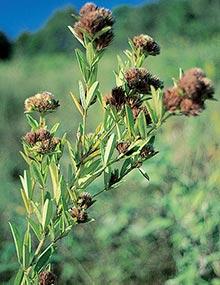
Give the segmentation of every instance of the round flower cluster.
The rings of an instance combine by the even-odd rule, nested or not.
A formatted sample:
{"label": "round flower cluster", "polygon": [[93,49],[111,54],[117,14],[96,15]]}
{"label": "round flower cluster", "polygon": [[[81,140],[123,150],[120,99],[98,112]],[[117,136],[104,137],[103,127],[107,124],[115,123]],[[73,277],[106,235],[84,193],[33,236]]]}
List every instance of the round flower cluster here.
{"label": "round flower cluster", "polygon": [[135,48],[140,50],[140,52],[146,56],[149,55],[155,56],[159,54],[160,54],[160,47],[156,41],[151,37],[147,35],[142,34],[137,36],[136,36],[132,39]]}
{"label": "round flower cluster", "polygon": [[87,3],[81,8],[79,21],[76,22],[74,26],[74,30],[78,37],[82,40],[84,40],[84,34],[89,36],[94,42],[97,50],[101,50],[108,46],[111,42],[113,38],[113,31],[112,27],[114,23],[114,20],[111,11],[107,9],[99,7],[92,3]]}
{"label": "round flower cluster", "polygon": [[43,271],[45,272],[41,272],[39,275],[39,285],[56,285],[56,278],[55,274],[51,273],[53,272],[47,271]]}
{"label": "round flower cluster", "polygon": [[190,116],[190,115],[195,116],[199,114],[205,107],[205,100],[213,98],[214,90],[212,83],[206,76],[204,72],[199,68],[192,68],[185,72],[185,74],[181,77],[177,83],[177,85],[164,91],[164,105],[167,110],[171,112],[179,111],[185,115]]}
{"label": "round flower cluster", "polygon": [[52,136],[49,131],[46,130],[42,128],[36,131],[28,132],[23,138],[24,142],[32,148],[32,150],[33,150],[40,154],[44,154],[49,153],[54,151],[56,147],[60,142],[60,139]]}
{"label": "round flower cluster", "polygon": [[88,220],[88,215],[86,211],[86,209],[87,209],[95,202],[92,198],[91,194],[87,192],[82,192],[84,193],[81,193],[77,202],[77,206],[70,209],[70,214],[74,220],[78,223],[86,223],[89,219]]}
{"label": "round flower cluster", "polygon": [[25,112],[30,113],[28,112],[37,111],[41,113],[45,113],[46,112],[55,110],[59,105],[59,101],[55,100],[53,95],[49,92],[45,91],[43,93],[39,93],[33,96],[26,99],[24,104]]}
{"label": "round flower cluster", "polygon": [[145,68],[133,68],[135,67],[128,69],[125,73],[125,79],[129,88],[134,91],[140,93],[145,94],[150,93],[151,89],[151,85],[152,86],[156,89],[162,88],[163,87],[163,83],[160,79],[155,76],[151,75]]}
{"label": "round flower cluster", "polygon": [[105,101],[107,105],[115,106],[117,110],[121,110],[124,105],[125,105],[126,101],[126,96],[125,92],[122,87],[116,87],[114,88],[113,88],[110,94],[105,97]]}

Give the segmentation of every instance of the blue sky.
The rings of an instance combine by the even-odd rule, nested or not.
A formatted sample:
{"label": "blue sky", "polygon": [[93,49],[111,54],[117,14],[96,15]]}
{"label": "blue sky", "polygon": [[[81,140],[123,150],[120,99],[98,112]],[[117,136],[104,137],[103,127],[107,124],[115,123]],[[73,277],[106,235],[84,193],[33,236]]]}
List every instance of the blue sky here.
{"label": "blue sky", "polygon": [[[56,9],[71,5],[79,9],[84,3],[89,1],[83,1],[79,0],[77,1],[71,0],[67,1],[63,0],[12,0],[14,1],[6,0],[0,0],[0,30],[6,33],[8,37],[13,38],[17,36],[23,31],[35,31],[41,27],[42,25],[52,13]],[[108,8],[111,8],[119,5],[128,4],[136,5],[148,2],[148,0],[115,0],[111,1],[107,0],[98,0],[94,1],[97,5],[104,6]]]}

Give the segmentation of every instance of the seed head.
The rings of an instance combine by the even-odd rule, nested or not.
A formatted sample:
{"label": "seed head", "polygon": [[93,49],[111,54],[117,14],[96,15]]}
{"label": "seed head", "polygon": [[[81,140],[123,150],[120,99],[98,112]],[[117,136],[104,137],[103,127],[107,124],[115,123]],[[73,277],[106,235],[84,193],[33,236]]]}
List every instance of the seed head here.
{"label": "seed head", "polygon": [[[113,38],[113,32],[112,27],[114,23],[114,20],[111,11],[107,9],[98,7],[95,4],[91,3],[87,3],[81,8],[80,13],[80,17],[79,21],[75,23],[74,28],[75,32],[80,39],[84,41],[84,34],[86,33],[94,42],[97,49],[97,50],[101,50],[108,46],[111,42]],[[97,33],[101,32],[104,28],[108,28],[109,26],[109,29],[105,32],[98,36]]]}
{"label": "seed head", "polygon": [[150,87],[151,85],[156,89],[160,88],[163,84],[157,77],[151,75],[146,69],[142,68],[129,68],[125,73],[125,78],[127,82],[129,88],[139,93],[150,93],[151,89]]}
{"label": "seed head", "polygon": [[105,99],[106,104],[108,105],[115,106],[117,110],[120,110],[122,108],[126,101],[126,96],[124,91],[122,87],[116,87],[112,89],[111,94],[106,96]]}
{"label": "seed head", "polygon": [[179,109],[182,98],[182,97],[179,92],[179,89],[176,87],[171,87],[173,88],[166,89],[164,93],[163,102],[166,109],[167,110],[171,112],[173,112]]}
{"label": "seed head", "polygon": [[25,108],[25,112],[28,112],[37,111],[41,113],[47,112],[48,111],[52,111],[56,109],[59,105],[59,101],[56,101],[53,96],[52,93],[46,91],[42,93],[39,93],[33,96],[26,99],[25,102],[24,106]]}
{"label": "seed head", "polygon": [[156,41],[154,41],[154,39],[147,35],[141,34],[142,35],[135,36],[133,39],[133,43],[135,47],[135,48],[140,49],[141,52],[146,55],[150,55],[155,56],[159,54],[160,54],[160,47]]}
{"label": "seed head", "polygon": [[77,204],[79,207],[79,208],[83,209],[87,209],[95,202],[92,198],[91,194],[87,192],[82,192],[84,193],[81,193],[77,202]]}
{"label": "seed head", "polygon": [[55,274],[49,271],[43,271],[45,272],[41,272],[39,275],[39,285],[55,285],[56,283],[56,278]]}
{"label": "seed head", "polygon": [[184,94],[186,97],[198,102],[203,102],[207,99],[209,99],[213,98],[214,90],[212,83],[205,75],[205,74],[201,69],[197,68],[192,68],[185,72],[185,73],[179,81],[178,86],[183,90]]}
{"label": "seed head", "polygon": [[75,207],[73,207],[70,211],[70,213],[73,219],[76,220],[77,223],[86,223],[88,220],[88,215],[85,211],[85,210]]}

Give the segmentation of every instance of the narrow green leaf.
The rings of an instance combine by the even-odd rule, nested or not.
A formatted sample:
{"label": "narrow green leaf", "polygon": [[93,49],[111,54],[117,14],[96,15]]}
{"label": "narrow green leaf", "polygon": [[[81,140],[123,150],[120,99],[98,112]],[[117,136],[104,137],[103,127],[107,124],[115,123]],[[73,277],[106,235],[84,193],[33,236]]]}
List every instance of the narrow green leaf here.
{"label": "narrow green leaf", "polygon": [[49,224],[52,217],[52,201],[48,199],[46,199],[44,203],[42,217],[42,226],[44,230],[48,225]]}
{"label": "narrow green leaf", "polygon": [[71,32],[80,43],[84,46],[84,43],[78,36],[75,32],[73,28],[70,26],[68,26],[68,27]]}
{"label": "narrow green leaf", "polygon": [[76,107],[82,116],[83,116],[83,111],[82,107],[77,99],[73,94],[74,93],[70,92],[71,97]]}
{"label": "narrow green leaf", "polygon": [[124,177],[122,176],[126,175],[127,171],[130,169],[131,165],[131,158],[129,158],[125,160],[121,168],[120,175],[120,177]]}
{"label": "narrow green leaf", "polygon": [[36,179],[42,187],[43,186],[44,186],[45,183],[42,175],[40,170],[40,166],[35,162],[34,161],[31,165],[32,170],[34,175]]}
{"label": "narrow green leaf", "polygon": [[112,133],[106,145],[104,156],[104,165],[107,165],[111,158],[111,157],[113,154],[115,147],[115,141],[116,143],[115,135],[116,134]]}
{"label": "narrow green leaf", "polygon": [[29,218],[28,221],[34,233],[39,241],[41,240],[41,226],[35,222],[33,220]]}
{"label": "narrow green leaf", "polygon": [[142,177],[146,178],[149,182],[150,178],[146,172],[141,168],[138,168],[139,172],[144,176]]}
{"label": "narrow green leaf", "polygon": [[50,258],[52,254],[52,249],[51,244],[40,256],[36,264],[35,269],[36,272],[39,273],[41,269],[45,267],[47,265]]}
{"label": "narrow green leaf", "polygon": [[138,128],[141,138],[146,138],[147,136],[147,125],[145,116],[144,111],[141,111],[137,119]]}
{"label": "narrow green leaf", "polygon": [[31,115],[27,114],[26,115],[27,121],[30,126],[33,130],[37,129],[39,126],[39,125],[37,121],[37,120],[34,119]]}
{"label": "narrow green leaf", "polygon": [[110,26],[106,26],[108,27],[105,27],[101,30],[95,34],[94,39],[97,39],[98,38],[113,28]]}
{"label": "narrow green leaf", "polygon": [[59,127],[60,123],[56,123],[51,129],[50,132],[51,134],[55,134],[57,130]]}
{"label": "narrow green leaf", "polygon": [[88,72],[87,67],[87,65],[84,55],[81,50],[77,49],[75,50],[76,56],[80,70],[83,76],[85,81],[87,81]]}
{"label": "narrow green leaf", "polygon": [[18,271],[13,284],[16,285],[21,285],[21,284],[24,274],[23,268],[20,268],[19,271]]}
{"label": "narrow green leaf", "polygon": [[99,85],[99,82],[97,81],[95,82],[94,82],[92,86],[90,88],[87,95],[86,100],[86,107],[88,110],[88,108],[93,100]]}
{"label": "narrow green leaf", "polygon": [[86,107],[86,104],[85,91],[82,81],[79,81],[79,90],[80,98],[83,109],[87,108]]}
{"label": "narrow green leaf", "polygon": [[134,124],[134,120],[132,112],[129,106],[126,105],[125,107],[126,113],[126,122],[130,138],[131,137],[134,135],[135,137]]}
{"label": "narrow green leaf", "polygon": [[87,45],[86,54],[87,60],[90,66],[93,64],[94,57],[95,55],[93,45],[90,41]]}
{"label": "narrow green leaf", "polygon": [[25,191],[22,189],[21,190],[21,194],[26,210],[28,214],[30,211],[30,199],[28,199],[28,198]]}
{"label": "narrow green leaf", "polygon": [[9,221],[9,224],[13,237],[16,249],[17,256],[18,258],[18,260],[21,264],[22,250],[22,240],[19,232],[15,225],[12,225]]}
{"label": "narrow green leaf", "polygon": [[59,181],[59,177],[58,168],[56,164],[55,163],[51,163],[49,167],[50,171],[50,174],[52,182],[54,198],[57,204],[59,203],[59,200],[61,195],[61,191]]}

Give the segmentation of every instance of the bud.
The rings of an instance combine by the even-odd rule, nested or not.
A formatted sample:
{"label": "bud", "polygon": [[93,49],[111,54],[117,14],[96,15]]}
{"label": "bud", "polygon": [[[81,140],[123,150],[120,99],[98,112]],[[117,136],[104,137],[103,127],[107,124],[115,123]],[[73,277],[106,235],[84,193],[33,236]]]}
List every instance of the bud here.
{"label": "bud", "polygon": [[163,83],[156,76],[152,76],[145,68],[129,68],[125,73],[125,78],[130,89],[135,91],[139,93],[150,93],[151,89],[150,87],[151,85],[156,89],[157,89],[163,86]]}
{"label": "bud", "polygon": [[88,220],[88,215],[85,211],[85,210],[75,207],[74,207],[70,209],[70,214],[74,220],[78,223],[86,223]]}
{"label": "bud", "polygon": [[46,91],[42,93],[39,93],[33,96],[26,99],[24,104],[25,112],[30,112],[37,111],[41,113],[42,113],[55,110],[59,105],[59,101],[56,101],[53,96],[52,93]]}
{"label": "bud", "polygon": [[[108,46],[111,42],[113,38],[113,32],[112,27],[114,23],[112,12],[109,10],[104,8],[100,8],[95,5],[96,4],[91,3],[87,3],[81,8],[80,13],[80,18],[78,22],[76,22],[74,26],[74,30],[78,37],[82,40],[84,40],[84,33],[87,33],[91,38],[94,42],[97,49],[97,50],[101,50]],[[101,32],[104,28],[108,28],[109,26],[109,30],[108,30],[99,36],[97,36],[97,33]]]}
{"label": "bud", "polygon": [[179,109],[182,98],[182,96],[181,96],[178,88],[176,87],[171,87],[173,88],[166,89],[164,93],[163,102],[165,107],[167,111],[173,112]]}
{"label": "bud", "polygon": [[79,207],[79,208],[84,209],[88,209],[95,201],[92,200],[92,198],[91,194],[87,192],[82,192],[84,193],[81,193],[77,202],[77,203]]}
{"label": "bud", "polygon": [[147,35],[142,34],[138,36],[136,36],[132,39],[134,40],[132,40],[135,47],[135,48],[140,50],[142,54],[155,56],[159,54],[160,54],[160,47],[156,41],[154,41],[154,39]]}
{"label": "bud", "polygon": [[39,285],[55,285],[56,283],[56,278],[55,274],[52,274],[54,273],[47,271],[43,271],[45,272],[41,272],[39,275]]}
{"label": "bud", "polygon": [[110,95],[105,97],[105,101],[107,105],[115,106],[117,110],[123,109],[122,108],[126,101],[126,96],[124,91],[122,87],[116,87],[114,88],[113,88]]}

